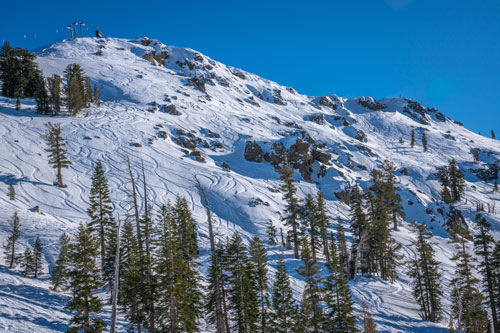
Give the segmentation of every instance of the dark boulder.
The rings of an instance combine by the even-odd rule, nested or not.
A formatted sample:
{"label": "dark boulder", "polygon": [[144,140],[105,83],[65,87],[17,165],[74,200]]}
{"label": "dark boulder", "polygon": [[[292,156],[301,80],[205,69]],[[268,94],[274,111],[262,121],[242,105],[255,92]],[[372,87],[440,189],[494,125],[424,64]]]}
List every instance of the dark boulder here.
{"label": "dark boulder", "polygon": [[262,162],[263,154],[262,148],[261,148],[259,144],[254,141],[247,141],[246,144],[244,152],[244,157],[246,160],[259,163]]}

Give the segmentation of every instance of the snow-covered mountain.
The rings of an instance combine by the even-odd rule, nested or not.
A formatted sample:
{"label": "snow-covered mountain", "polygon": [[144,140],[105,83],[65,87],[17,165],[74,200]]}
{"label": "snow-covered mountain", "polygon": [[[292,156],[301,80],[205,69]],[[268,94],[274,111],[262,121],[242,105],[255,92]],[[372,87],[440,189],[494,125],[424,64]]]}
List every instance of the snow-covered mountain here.
{"label": "snow-covered mountain", "polygon": [[[378,101],[370,97],[307,96],[253,74],[220,63],[194,50],[170,46],[148,39],[83,38],[61,42],[38,50],[37,61],[45,76],[61,75],[68,64],[78,63],[93,82],[103,86],[104,105],[85,109],[80,116],[37,116],[33,100],[22,100],[22,110],[15,111],[14,100],[0,97],[0,193],[6,193],[9,183],[15,186],[16,200],[12,201],[5,195],[0,195],[0,242],[5,243],[7,235],[8,220],[16,210],[21,218],[22,244],[32,244],[39,235],[44,245],[45,273],[55,263],[57,239],[63,231],[72,232],[80,222],[86,220],[91,173],[97,159],[103,160],[116,211],[125,216],[129,210],[126,159],[128,155],[136,171],[144,163],[150,185],[149,197],[157,206],[180,195],[188,198],[199,226],[203,262],[207,264],[208,232],[205,210],[193,180],[195,174],[210,191],[210,204],[214,214],[216,234],[222,239],[237,231],[247,240],[256,235],[266,239],[265,228],[269,220],[284,228],[278,214],[285,207],[281,194],[276,191],[280,181],[273,165],[286,159],[296,170],[300,197],[323,189],[332,222],[339,216],[348,226],[349,207],[338,198],[349,183],[369,186],[369,171],[388,159],[396,165],[407,221],[426,222],[432,230],[438,258],[442,263],[445,317],[439,325],[421,321],[404,265],[399,268],[400,277],[392,284],[373,277],[349,282],[358,312],[362,299],[368,303],[380,332],[444,332],[448,322],[450,281],[454,266],[450,259],[454,250],[447,242],[449,237],[443,226],[445,218],[439,211],[440,185],[433,173],[454,158],[466,176],[466,199],[458,205],[473,232],[477,203],[500,207],[500,194],[493,192],[493,182],[500,168],[500,146],[498,141],[473,133],[436,110],[404,98],[387,98]],[[56,332],[64,330],[70,315],[64,308],[69,297],[49,290],[48,274],[36,281],[0,266],[0,330],[18,332]],[[53,186],[54,170],[48,166],[42,135],[48,121],[62,124],[72,167],[63,171],[67,189]],[[296,297],[300,297],[303,285],[294,269],[301,264],[290,251],[285,251]],[[409,245],[414,236],[404,224],[393,236],[404,245],[403,252],[408,259],[413,253]],[[500,214],[483,213],[492,225],[495,238],[500,239]],[[270,269],[272,274],[282,247],[269,247]],[[424,130],[428,140],[428,152],[423,151],[420,140]],[[410,136],[414,128],[418,144],[411,149]],[[479,162],[474,162],[472,153],[479,150]]]}

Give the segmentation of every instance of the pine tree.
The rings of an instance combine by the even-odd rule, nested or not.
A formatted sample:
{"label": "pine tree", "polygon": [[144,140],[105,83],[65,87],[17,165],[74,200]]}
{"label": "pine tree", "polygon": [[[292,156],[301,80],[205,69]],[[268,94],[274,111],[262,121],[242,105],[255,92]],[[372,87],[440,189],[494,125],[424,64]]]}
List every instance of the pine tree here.
{"label": "pine tree", "polygon": [[500,316],[500,239],[496,244],[492,252],[492,256],[491,267],[492,273],[493,289],[495,301],[497,312],[497,320]]}
{"label": "pine tree", "polygon": [[326,277],[323,283],[323,288],[324,300],[326,304],[325,311],[325,317],[323,327],[323,332],[358,332],[355,325],[355,318],[353,314],[353,304],[349,288],[344,271],[341,266],[337,254],[336,243],[332,233],[330,245],[330,260],[327,264],[329,273]]}
{"label": "pine tree", "polygon": [[[106,247],[110,240],[113,228],[113,207],[110,198],[110,193],[102,163],[99,159],[96,164],[92,178],[89,200],[90,203],[87,212],[91,220],[89,224],[88,223],[91,232],[97,239],[100,249],[100,259],[101,269],[103,270],[106,263],[107,256]],[[112,240],[109,244],[113,244]]]}
{"label": "pine tree", "polygon": [[479,280],[473,276],[473,272],[474,266],[472,261],[472,257],[468,252],[465,238],[461,237],[457,237],[451,240],[458,251],[451,259],[456,262],[456,267],[455,276],[452,282],[453,287],[452,294],[452,312],[453,318],[459,321],[458,329],[464,328],[466,332],[477,332],[479,333],[486,332],[489,325],[486,311],[482,307],[484,297],[476,287]]}
{"label": "pine tree", "polygon": [[297,309],[290,284],[290,280],[287,271],[284,260],[282,255],[280,255],[272,291],[272,304],[273,312],[271,316],[271,332],[282,333],[290,333],[294,327],[297,316]]}
{"label": "pine tree", "polygon": [[70,240],[69,236],[64,232],[59,238],[59,255],[52,272],[51,276],[52,290],[57,291],[60,286],[63,290],[66,288],[67,280],[67,271],[69,263],[69,253],[70,249],[69,244]]}
{"label": "pine tree", "polygon": [[102,301],[92,293],[102,287],[100,271],[96,263],[96,258],[98,254],[96,239],[92,235],[90,229],[87,225],[80,224],[73,243],[70,250],[70,258],[72,266],[68,271],[68,276],[70,280],[70,288],[72,295],[71,299],[67,305],[67,309],[76,313],[70,320],[70,328],[68,332],[75,332],[83,331],[84,333],[97,332],[102,332],[107,324],[101,319],[94,316],[102,311]]}
{"label": "pine tree", "polygon": [[234,234],[227,246],[227,269],[229,273],[229,288],[228,292],[229,298],[229,308],[234,330],[241,333],[247,333],[254,332],[257,328],[257,322],[259,318],[259,314],[256,283],[255,278],[255,273],[249,260],[246,248],[243,243],[241,238],[238,234]]}
{"label": "pine tree", "polygon": [[382,166],[384,171],[383,179],[384,187],[384,195],[386,204],[393,221],[393,230],[397,231],[399,229],[397,228],[399,219],[404,219],[406,216],[403,205],[401,204],[402,200],[401,196],[396,192],[401,189],[397,186],[398,182],[395,176],[395,167],[390,161],[386,160]]}
{"label": "pine tree", "polygon": [[352,252],[352,277],[355,278],[356,274],[360,269],[362,273],[368,272],[369,252],[368,236],[369,226],[367,218],[363,208],[363,197],[361,193],[361,190],[357,184],[353,188],[351,196],[350,209],[351,224],[350,228],[353,233]]}
{"label": "pine tree", "polygon": [[103,87],[102,85],[98,88],[97,84],[94,83],[93,96],[92,100],[94,100],[92,101],[98,105],[96,106],[100,106],[102,102],[101,100],[102,96]]}
{"label": "pine tree", "polygon": [[251,241],[249,247],[250,261],[253,266],[257,291],[258,302],[260,307],[259,316],[259,323],[260,325],[258,329],[261,332],[269,332],[269,308],[270,306],[268,289],[267,284],[267,266],[268,258],[262,241],[258,237],[254,237]]}
{"label": "pine tree", "polygon": [[311,247],[312,255],[315,260],[317,259],[316,254],[319,250],[321,242],[321,229],[319,224],[318,217],[319,217],[317,204],[315,198],[309,193],[304,200],[304,204],[301,208],[301,219],[304,229],[304,234],[308,234],[309,239],[309,243]]}
{"label": "pine tree", "polygon": [[319,332],[321,324],[323,321],[322,309],[320,305],[321,301],[321,290],[318,285],[321,281],[319,274],[321,269],[317,266],[316,261],[312,255],[312,254],[308,240],[305,236],[303,239],[302,254],[302,258],[304,262],[304,266],[300,266],[297,270],[298,274],[304,278],[305,286],[302,298],[300,315],[303,324],[304,332]]}
{"label": "pine tree", "polygon": [[496,193],[498,192],[498,181],[499,180],[495,179],[493,188],[493,192]]}
{"label": "pine tree", "polygon": [[8,194],[9,200],[15,200],[15,192],[14,188],[12,184],[9,184],[8,189]]}
{"label": "pine tree", "polygon": [[63,183],[62,174],[62,168],[68,168],[72,163],[67,157],[67,153],[65,141],[62,136],[62,130],[60,124],[53,124],[49,122],[46,125],[47,129],[46,134],[42,137],[46,140],[46,144],[50,147],[44,151],[49,152],[48,157],[48,162],[53,168],[57,169],[57,187],[66,187]]}
{"label": "pine tree", "polygon": [[171,332],[177,332],[182,330],[180,316],[184,293],[187,288],[187,281],[183,279],[185,268],[180,239],[177,226],[170,208],[169,210],[164,204],[160,212],[160,217],[161,231],[158,242],[159,252],[157,259],[156,272],[158,281],[156,289],[158,306],[157,304],[159,326],[157,324],[157,329]]}
{"label": "pine tree", "polygon": [[8,262],[9,268],[14,268],[18,262],[19,256],[17,252],[17,243],[19,239],[20,235],[20,220],[16,211],[13,215],[9,222],[9,236],[7,240],[7,244],[4,247],[5,250],[4,253],[6,257],[6,261]]}
{"label": "pine tree", "polygon": [[280,189],[283,194],[283,198],[287,203],[282,219],[291,230],[293,243],[294,255],[297,260],[299,257],[299,237],[298,232],[299,222],[300,200],[296,196],[297,189],[295,185],[295,181],[293,178],[293,170],[286,165],[284,168],[277,170],[281,174],[280,178],[283,182]]}
{"label": "pine tree", "polygon": [[415,131],[413,128],[411,131],[411,140],[410,144],[412,148],[415,146]]}
{"label": "pine tree", "polygon": [[217,333],[228,333],[230,329],[228,321],[228,313],[226,300],[227,288],[227,280],[224,272],[225,260],[225,248],[219,243],[213,252],[211,254],[211,260],[208,272],[208,287],[205,308],[207,314],[206,319],[209,324],[214,325]]}
{"label": "pine tree", "polygon": [[71,64],[66,67],[64,72],[66,79],[66,83],[65,90],[67,98],[66,102],[69,112],[73,115],[77,115],[86,105],[86,100],[84,78],[84,74],[82,68],[77,64]]}
{"label": "pine tree", "polygon": [[[337,220],[337,234],[338,258],[339,262],[340,270],[345,273],[347,277],[350,277],[351,275],[350,261],[348,252],[347,247],[344,229],[340,216]],[[329,260],[326,261],[329,262]]]}
{"label": "pine tree", "polygon": [[[160,224],[162,228],[159,238],[159,255],[156,259],[157,264],[156,273],[159,282],[155,292],[159,295],[159,321],[171,332],[178,330],[185,332],[193,332],[197,330],[197,320],[200,316],[202,295],[199,283],[200,278],[197,268],[198,248],[197,243],[196,224],[187,205],[185,198],[177,197],[175,207],[162,206],[160,213]],[[161,318],[164,313],[168,313],[167,318]],[[166,327],[164,322],[169,323]]]}
{"label": "pine tree", "polygon": [[33,253],[29,245],[28,245],[25,250],[21,261],[22,265],[23,275],[26,277],[32,274],[34,274],[35,268],[34,258]]}
{"label": "pine tree", "polygon": [[370,312],[368,306],[364,300],[363,300],[361,305],[362,311],[361,321],[363,325],[363,333],[376,333],[376,325]]}
{"label": "pine tree", "polygon": [[448,170],[452,202],[460,201],[463,195],[465,190],[465,186],[464,175],[462,171],[460,171],[454,159],[449,161]]}
{"label": "pine tree", "polygon": [[491,137],[492,139],[496,139],[495,133],[494,130],[491,130]]}
{"label": "pine tree", "polygon": [[272,221],[273,220],[269,220],[266,228],[266,232],[268,237],[268,243],[270,246],[274,246],[277,245],[277,230]]}
{"label": "pine tree", "polygon": [[5,42],[0,52],[0,79],[2,82],[2,95],[11,98],[15,98],[19,100],[23,95],[24,88],[27,83],[27,79],[23,75],[21,61],[19,54],[20,50],[19,48],[12,48],[8,42]]}
{"label": "pine tree", "polygon": [[34,278],[37,278],[40,273],[42,272],[43,264],[43,254],[42,245],[39,237],[37,236],[35,243],[33,254],[34,259],[33,262],[34,269],[33,270],[34,274]]}
{"label": "pine tree", "polygon": [[424,130],[422,133],[422,144],[424,152],[427,152],[428,151],[427,144],[428,143],[427,140],[426,133]]}
{"label": "pine tree", "polygon": [[47,80],[48,88],[49,102],[51,106],[52,110],[52,112],[56,115],[60,114],[61,108],[61,90],[62,80],[60,76],[56,74],[55,73],[52,77],[48,77]]}
{"label": "pine tree", "polygon": [[120,278],[119,301],[120,307],[125,314],[126,319],[133,325],[137,325],[137,331],[140,332],[142,327],[146,322],[146,316],[144,296],[142,265],[142,259],[138,244],[137,239],[134,233],[134,226],[130,220],[125,220],[123,227],[122,235],[120,245]]}
{"label": "pine tree", "polygon": [[85,77],[84,80],[85,88],[84,86],[85,94],[86,107],[90,107],[90,103],[94,102],[93,101],[93,93],[92,88],[91,81],[89,77]]}
{"label": "pine tree", "polygon": [[437,322],[441,319],[442,311],[441,300],[442,292],[440,283],[441,275],[439,271],[439,264],[434,257],[434,251],[429,240],[432,236],[425,224],[418,224],[413,221],[411,225],[418,238],[411,244],[415,247],[416,255],[414,259],[410,261],[410,268],[409,275],[413,280],[413,294],[420,306],[422,312],[421,317],[425,320],[433,322]]}
{"label": "pine tree", "polygon": [[317,200],[316,204],[317,208],[316,213],[316,220],[321,239],[321,244],[323,249],[323,253],[327,261],[329,260],[328,239],[328,229],[330,224],[326,209],[324,197],[323,192],[319,188],[317,195]]}
{"label": "pine tree", "polygon": [[483,289],[488,298],[487,302],[490,306],[493,329],[494,332],[498,332],[500,328],[498,321],[498,317],[497,300],[495,296],[495,289],[494,285],[496,281],[494,274],[494,267],[492,267],[493,255],[493,250],[495,243],[490,231],[491,225],[486,219],[486,218],[477,213],[475,220],[480,229],[478,234],[474,238],[474,247],[476,255],[479,257],[480,261],[479,265],[481,276],[482,274]]}
{"label": "pine tree", "polygon": [[45,84],[45,82],[44,78],[40,75],[37,80],[37,81],[35,89],[35,97],[34,95],[37,105],[37,113],[44,115],[48,115],[51,111],[50,106],[50,101]]}

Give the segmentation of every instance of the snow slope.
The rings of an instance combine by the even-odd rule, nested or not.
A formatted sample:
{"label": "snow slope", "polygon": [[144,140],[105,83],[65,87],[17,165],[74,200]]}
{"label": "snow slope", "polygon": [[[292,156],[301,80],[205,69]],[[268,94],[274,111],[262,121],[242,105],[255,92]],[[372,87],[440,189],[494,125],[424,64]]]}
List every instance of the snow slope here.
{"label": "snow slope", "polygon": [[[164,45],[158,41],[84,38],[64,41],[39,50],[37,61],[46,76],[62,73],[68,64],[79,63],[93,82],[103,86],[104,106],[87,108],[79,117],[62,116],[54,117],[35,115],[33,101],[24,99],[21,111],[14,110],[14,101],[0,97],[0,193],[6,193],[9,184],[15,185],[16,202],[0,195],[0,242],[6,242],[8,220],[16,210],[21,218],[23,244],[33,244],[37,235],[43,240],[46,273],[55,262],[57,238],[64,231],[71,233],[81,221],[85,221],[91,173],[96,160],[101,159],[105,167],[116,211],[125,216],[130,212],[125,158],[130,157],[135,171],[144,162],[150,186],[148,196],[157,206],[180,195],[188,198],[199,226],[203,261],[207,263],[208,231],[204,207],[192,180],[195,174],[210,191],[210,204],[214,214],[216,234],[222,239],[237,231],[247,240],[256,235],[266,239],[265,229],[268,219],[282,227],[278,212],[285,206],[280,193],[274,192],[281,182],[271,163],[247,161],[244,157],[246,141],[256,141],[265,152],[272,152],[272,144],[282,143],[286,149],[300,139],[312,138],[317,149],[331,154],[331,162],[313,161],[310,183],[299,172],[295,173],[301,196],[323,189],[332,221],[339,216],[347,224],[349,208],[333,195],[355,181],[363,187],[369,185],[369,170],[379,167],[386,158],[395,164],[408,221],[426,222],[432,228],[438,257],[443,264],[445,295],[450,293],[449,281],[454,264],[449,260],[453,251],[442,225],[444,218],[437,212],[440,186],[433,173],[453,157],[467,176],[467,199],[459,205],[472,229],[476,202],[500,205],[500,195],[492,193],[493,180],[483,181],[471,171],[500,163],[500,146],[497,141],[473,133],[438,112],[403,98],[390,98],[377,101],[369,97],[347,99],[334,96],[304,96],[292,89],[215,61],[193,50]],[[69,314],[63,309],[68,296],[50,292],[46,274],[41,280],[23,278],[17,272],[1,267],[0,272],[0,331],[30,332],[56,332],[65,330]],[[421,321],[403,265],[398,279],[393,285],[373,277],[350,282],[357,310],[362,299],[367,302],[381,332],[445,332],[449,310],[449,297],[444,297],[445,317],[439,325]],[[48,121],[62,123],[72,166],[63,172],[67,189],[54,187],[54,171],[47,165],[42,136]],[[297,299],[303,286],[294,269],[301,264],[290,251],[284,251]],[[406,258],[411,258],[413,251],[408,245],[414,237],[404,224],[393,236],[403,244]],[[200,161],[177,143],[197,140],[197,149],[205,161]],[[500,238],[500,218],[498,214],[484,214],[493,226],[496,239]],[[271,273],[283,248],[272,246],[269,250]],[[142,57],[153,52],[168,56],[162,65]],[[423,153],[420,142],[421,131],[426,131],[430,149]],[[415,148],[409,147],[411,129],[416,131],[417,143]],[[479,163],[473,163],[471,151],[481,149]],[[171,115],[161,108],[175,106],[180,115]],[[220,166],[224,163],[230,166],[230,172]]]}

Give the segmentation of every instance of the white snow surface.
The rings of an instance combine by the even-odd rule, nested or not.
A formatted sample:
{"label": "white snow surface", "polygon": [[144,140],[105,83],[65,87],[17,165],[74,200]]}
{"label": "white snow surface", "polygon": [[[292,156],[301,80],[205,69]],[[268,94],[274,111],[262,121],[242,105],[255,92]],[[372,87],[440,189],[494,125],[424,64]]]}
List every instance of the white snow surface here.
{"label": "white snow surface", "polygon": [[[41,279],[24,278],[18,271],[0,267],[0,332],[60,332],[66,329],[70,314],[64,307],[70,294],[51,292],[48,278],[57,256],[57,240],[62,231],[72,234],[79,223],[86,220],[91,173],[97,159],[103,160],[116,213],[125,216],[130,215],[129,189],[126,161],[128,155],[137,173],[143,160],[149,185],[148,195],[155,208],[180,195],[188,198],[199,226],[202,268],[205,275],[208,262],[208,230],[204,206],[192,178],[196,174],[210,193],[209,199],[215,222],[215,231],[221,240],[237,231],[247,241],[256,235],[266,240],[265,228],[268,220],[285,229],[277,214],[285,207],[281,194],[271,191],[279,186],[280,180],[272,165],[266,162],[248,162],[243,156],[246,140],[256,141],[268,152],[272,143],[282,142],[288,148],[305,131],[333,157],[324,176],[317,178],[321,163],[313,164],[313,182],[307,182],[296,172],[300,197],[323,189],[332,223],[340,216],[348,228],[349,208],[335,197],[334,193],[355,181],[363,187],[369,186],[369,169],[378,168],[386,158],[395,164],[407,217],[394,237],[403,244],[405,260],[414,256],[410,243],[414,236],[408,228],[408,221],[426,222],[433,230],[437,258],[442,262],[445,314],[441,323],[434,324],[421,320],[418,307],[411,294],[411,287],[404,264],[399,269],[399,277],[394,284],[366,276],[350,283],[358,314],[362,299],[367,302],[380,332],[445,332],[450,312],[450,279],[455,265],[449,260],[454,251],[442,226],[445,218],[437,212],[440,186],[434,175],[435,169],[454,157],[466,175],[467,184],[466,199],[459,206],[473,232],[476,201],[500,207],[500,196],[492,191],[493,181],[480,180],[471,170],[485,167],[500,160],[500,142],[475,134],[435,111],[426,109],[423,114],[425,125],[403,110],[410,102],[401,98],[389,98],[378,101],[383,109],[374,111],[359,103],[376,103],[371,97],[346,99],[332,95],[327,97],[337,108],[320,105],[320,97],[301,95],[292,89],[215,61],[191,49],[168,46],[154,40],[146,47],[139,39],[83,38],[68,40],[37,50],[37,61],[45,76],[62,75],[67,64],[78,63],[93,82],[104,87],[104,106],[87,108],[78,116],[37,116],[33,100],[22,100],[22,109],[16,112],[14,100],[0,98],[0,194],[0,243],[5,244],[8,234],[8,220],[16,210],[21,218],[22,246],[33,245],[38,235],[44,245],[44,273]],[[72,166],[63,171],[66,188],[54,187],[55,171],[48,166],[42,134],[48,121],[62,124]],[[269,246],[270,270],[272,276],[280,253],[285,255],[295,294],[300,300],[303,284],[295,270],[300,264],[291,251]],[[179,128],[207,141],[209,148],[197,145],[206,162],[199,162],[175,142]],[[148,52],[165,50],[170,54],[162,67],[141,58]],[[174,104],[181,115],[177,116],[158,110],[151,113],[153,100],[160,106]],[[493,225],[495,238],[500,237],[500,218],[498,214],[483,213]],[[190,78],[206,78],[206,94],[196,87],[187,85]],[[6,195],[9,184],[14,184],[17,199],[11,202]],[[423,153],[420,141],[422,131],[426,131],[429,149]],[[480,162],[473,163],[471,150],[480,147]],[[310,122],[308,116],[324,115],[325,123]],[[416,133],[417,145],[412,149],[409,143],[412,128]],[[366,143],[356,139],[359,129],[366,134]],[[255,205],[249,204],[257,198],[269,204]],[[230,166],[231,172],[220,167],[223,161]],[[108,319],[110,310],[107,306],[102,318]],[[122,319],[120,329],[125,332],[126,324]],[[353,169],[348,167],[348,156],[354,165]],[[275,104],[276,98],[286,105]],[[95,55],[101,49],[103,56]],[[39,212],[32,211],[38,205]]]}

